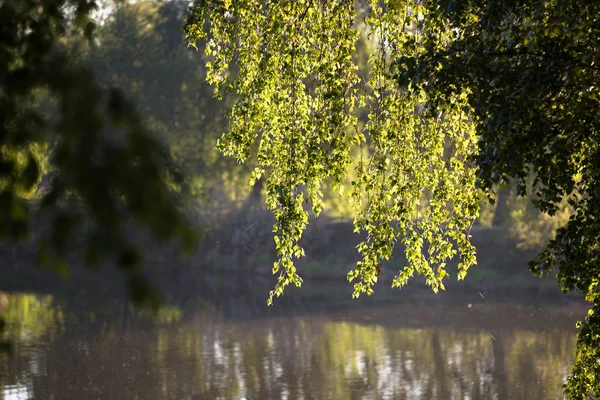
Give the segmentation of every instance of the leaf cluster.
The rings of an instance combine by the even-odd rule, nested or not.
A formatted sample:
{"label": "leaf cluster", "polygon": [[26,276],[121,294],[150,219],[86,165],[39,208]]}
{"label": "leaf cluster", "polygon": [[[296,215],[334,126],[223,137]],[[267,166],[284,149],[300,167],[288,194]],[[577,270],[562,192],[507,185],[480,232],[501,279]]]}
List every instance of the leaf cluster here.
{"label": "leaf cluster", "polygon": [[[394,279],[393,286],[403,286],[415,272],[423,275],[434,290],[444,289],[445,262],[460,254],[459,275],[461,279],[475,260],[475,251],[469,240],[469,229],[478,212],[479,191],[475,185],[475,168],[470,156],[475,146],[475,126],[466,111],[466,95],[457,94],[444,106],[434,106],[427,92],[417,87],[401,88],[396,81],[394,60],[427,52],[421,41],[424,7],[410,2],[366,2],[360,11],[365,21],[358,21],[359,13],[353,1],[316,2],[305,0],[291,3],[252,1],[198,1],[192,6],[184,29],[189,43],[195,47],[197,41],[206,39],[207,80],[215,86],[217,96],[233,92],[238,98],[229,116],[229,128],[217,144],[220,151],[243,162],[249,158],[251,146],[258,141],[258,166],[252,180],[267,176],[267,205],[274,213],[277,222],[274,229],[278,258],[272,272],[280,273],[277,284],[269,299],[281,295],[286,285],[302,283],[292,260],[304,254],[298,244],[310,216],[302,203],[308,203],[317,216],[323,204],[322,185],[329,180],[338,186],[348,173],[353,147],[368,146],[367,159],[358,162],[352,197],[356,212],[355,230],[367,232],[367,239],[357,247],[363,258],[348,275],[349,281],[356,281],[354,295],[373,292],[380,260],[389,260],[397,240],[405,244],[407,264]],[[365,83],[360,81],[353,57],[359,35],[359,24],[366,26],[369,38],[376,48],[369,60],[370,75]],[[357,116],[360,106],[368,109],[368,124],[359,127]],[[437,32],[442,33],[442,27],[431,25]]]}

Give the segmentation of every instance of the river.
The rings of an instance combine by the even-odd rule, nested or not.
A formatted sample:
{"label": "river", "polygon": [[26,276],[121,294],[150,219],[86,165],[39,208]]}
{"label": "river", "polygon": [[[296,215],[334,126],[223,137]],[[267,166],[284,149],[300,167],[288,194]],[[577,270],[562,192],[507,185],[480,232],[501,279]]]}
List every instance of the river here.
{"label": "river", "polygon": [[4,336],[12,343],[12,356],[0,355],[0,399],[101,400],[297,399],[561,399],[561,387],[574,360],[576,345],[575,321],[585,314],[586,307],[580,303],[519,300],[487,301],[479,296],[458,298],[448,302],[427,296],[417,301],[398,300],[371,304],[347,302],[331,307],[317,299],[308,307],[284,303],[281,307],[249,306],[248,300],[212,302],[206,299],[191,298],[163,308],[156,314],[134,308],[125,301],[26,293],[10,293],[5,318],[8,323]]}

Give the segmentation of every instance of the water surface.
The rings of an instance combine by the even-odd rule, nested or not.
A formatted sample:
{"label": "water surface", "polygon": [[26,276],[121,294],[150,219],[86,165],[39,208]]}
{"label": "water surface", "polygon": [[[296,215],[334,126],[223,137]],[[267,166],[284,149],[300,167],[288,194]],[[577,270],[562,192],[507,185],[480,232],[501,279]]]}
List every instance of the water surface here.
{"label": "water surface", "polygon": [[307,311],[289,308],[280,312],[249,312],[243,305],[227,307],[206,301],[192,301],[180,306],[165,307],[156,315],[138,311],[122,301],[105,302],[31,294],[12,294],[6,317],[9,322],[6,334],[14,345],[12,358],[0,355],[0,399],[78,399],[145,399],[441,399],[561,399],[561,386],[574,359],[576,339],[575,321],[585,313],[583,305],[571,304],[530,305],[490,302],[445,304],[401,303],[367,307],[350,304],[331,308],[314,305]]}

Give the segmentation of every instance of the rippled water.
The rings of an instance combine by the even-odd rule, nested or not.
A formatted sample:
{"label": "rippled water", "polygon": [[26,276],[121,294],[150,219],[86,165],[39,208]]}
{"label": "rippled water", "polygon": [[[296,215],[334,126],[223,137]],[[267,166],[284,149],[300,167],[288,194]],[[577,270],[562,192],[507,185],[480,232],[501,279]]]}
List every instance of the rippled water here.
{"label": "rippled water", "polygon": [[149,315],[120,302],[91,304],[32,294],[12,294],[6,316],[9,323],[6,333],[13,343],[13,357],[0,356],[0,400],[29,399],[355,399],[556,399],[561,397],[561,386],[575,355],[575,321],[586,312],[580,305],[543,306],[524,306],[513,304],[440,305],[400,304],[376,307],[339,307],[333,311],[314,311],[292,316],[258,314],[241,318],[205,302],[162,309],[158,315]]}

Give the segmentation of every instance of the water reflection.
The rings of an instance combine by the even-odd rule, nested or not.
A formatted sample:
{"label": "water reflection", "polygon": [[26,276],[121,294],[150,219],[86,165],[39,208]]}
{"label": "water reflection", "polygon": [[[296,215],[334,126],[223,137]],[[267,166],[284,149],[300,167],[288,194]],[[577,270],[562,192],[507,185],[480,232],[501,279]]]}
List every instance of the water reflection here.
{"label": "water reflection", "polygon": [[13,358],[4,357],[0,367],[0,399],[302,399],[555,399],[561,397],[561,386],[575,355],[574,322],[584,310],[574,307],[532,308],[513,306],[459,307],[402,305],[291,317],[272,317],[241,321],[229,319],[209,307],[199,307],[192,313],[173,308],[164,310],[156,316],[137,312],[126,305],[117,303],[83,311],[49,296],[12,295],[6,317],[9,323],[7,333],[16,345]]}

